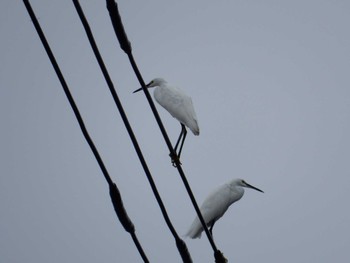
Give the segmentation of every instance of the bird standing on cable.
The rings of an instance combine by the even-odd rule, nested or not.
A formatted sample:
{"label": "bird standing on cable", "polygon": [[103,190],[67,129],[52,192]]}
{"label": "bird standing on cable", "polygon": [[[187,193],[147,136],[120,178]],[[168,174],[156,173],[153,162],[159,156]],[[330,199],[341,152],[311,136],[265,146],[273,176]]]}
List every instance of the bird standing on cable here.
{"label": "bird standing on cable", "polygon": [[[209,228],[209,232],[212,234],[213,227],[216,221],[223,216],[231,204],[241,199],[244,194],[244,190],[243,187],[254,189],[258,191],[263,192],[263,191],[247,183],[241,179],[235,179],[219,187],[210,194],[204,201],[200,209],[201,213],[206,224]],[[196,217],[191,226],[185,235],[193,239],[196,238],[200,238],[203,230],[203,227],[198,217]]]}
{"label": "bird standing on cable", "polygon": [[[148,84],[145,86],[148,88],[156,87],[154,91],[154,97],[157,102],[164,108],[176,119],[180,122],[181,126],[181,131],[179,137],[177,141],[174,149],[177,156],[171,156],[173,165],[175,166],[175,157],[179,160],[183,146],[187,133],[186,126],[192,131],[194,135],[199,135],[199,129],[197,117],[194,109],[191,97],[187,95],[180,89],[176,87],[168,85],[164,79],[160,78],[155,78]],[[143,89],[139,88],[133,92],[135,93]],[[177,149],[180,144],[179,152],[177,153]]]}

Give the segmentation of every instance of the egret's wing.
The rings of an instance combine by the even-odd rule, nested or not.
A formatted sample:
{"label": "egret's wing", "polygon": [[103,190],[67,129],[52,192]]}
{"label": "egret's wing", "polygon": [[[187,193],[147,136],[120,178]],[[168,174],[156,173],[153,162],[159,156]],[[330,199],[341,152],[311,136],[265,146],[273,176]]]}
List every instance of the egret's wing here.
{"label": "egret's wing", "polygon": [[175,118],[186,126],[190,128],[195,135],[199,135],[199,128],[196,114],[193,106],[192,99],[188,96],[181,90],[175,87],[166,86],[168,87],[157,88],[154,93],[154,96],[157,102],[163,107]]}
{"label": "egret's wing", "polygon": [[183,103],[183,107],[182,107],[184,111],[183,114],[187,117],[185,118],[187,121],[186,126],[188,126],[195,135],[199,135],[199,128],[197,116],[194,109],[193,103],[191,98],[187,96],[187,97],[184,98]]}
{"label": "egret's wing", "polygon": [[[213,221],[218,220],[226,211],[229,206],[230,191],[227,185],[223,185],[218,188],[211,193],[204,201],[200,208],[203,218],[208,227]],[[200,238],[203,228],[198,217],[196,217],[188,231],[186,235],[192,238]]]}
{"label": "egret's wing", "polygon": [[203,228],[200,222],[198,217],[196,217],[190,227],[185,235],[193,239],[196,238],[200,238],[203,230]]}
{"label": "egret's wing", "polygon": [[201,207],[201,211],[204,219],[205,219],[206,224],[208,224],[219,219],[226,211],[228,208],[230,204],[230,197],[231,193],[229,188],[226,184],[219,187],[210,194],[204,201]]}

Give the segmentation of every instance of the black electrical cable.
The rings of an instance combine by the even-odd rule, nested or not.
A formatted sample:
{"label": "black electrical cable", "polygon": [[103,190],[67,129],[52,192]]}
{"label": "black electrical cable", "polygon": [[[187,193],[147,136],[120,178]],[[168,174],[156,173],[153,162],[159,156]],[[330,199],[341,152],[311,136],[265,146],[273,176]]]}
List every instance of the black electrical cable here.
{"label": "black electrical cable", "polygon": [[49,58],[60,81],[64,91],[71,106],[84,136],[90,147],[101,169],[105,178],[109,185],[111,199],[115,210],[119,219],[123,226],[126,231],[129,232],[144,262],[148,263],[149,261],[140,244],[135,233],[135,228],[133,224],[128,216],[124,207],[120,193],[115,183],[111,179],[107,170],[87,130],[80,113],[74,100],[71,94],[68,86],[54,56],[43,32],[32,8],[28,0],[23,0],[24,3],[40,38]]}
{"label": "black electrical cable", "polygon": [[127,117],[122,105],[117,94],[112,81],[107,70],[99,51],[95,41],[91,30],[87,20],[80,5],[78,0],[73,0],[76,9],[83,25],[92,48],[112,95],[120,114],[131,139],[140,161],[151,186],[152,190],[159,205],[164,218],[169,228],[175,239],[177,247],[182,258],[184,262],[192,262],[192,260],[186,245],[184,241],[180,238],[172,224],[162,200],[153,179],[138,143]]}
{"label": "black electrical cable", "polygon": [[[133,56],[130,42],[127,37],[119,12],[117,3],[113,0],[107,0],[107,8],[109,12],[113,26],[119,42],[121,48],[127,55],[129,59],[133,69],[143,89],[152,111],[167,145],[171,156],[177,156],[173,148],[166,131],[163,125],[157,110],[155,106],[147,88]],[[182,169],[181,164],[179,158],[173,158],[174,162],[187,191],[201,223],[211,245],[213,249],[216,262],[227,262],[220,250],[218,250],[204,220],[194,196],[186,177]]]}

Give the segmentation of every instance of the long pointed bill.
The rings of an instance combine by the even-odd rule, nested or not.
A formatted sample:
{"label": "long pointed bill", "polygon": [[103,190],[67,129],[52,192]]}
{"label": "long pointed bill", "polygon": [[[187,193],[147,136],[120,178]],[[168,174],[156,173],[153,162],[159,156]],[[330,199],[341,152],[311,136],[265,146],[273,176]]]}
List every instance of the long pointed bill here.
{"label": "long pointed bill", "polygon": [[135,93],[142,90],[142,87],[138,89],[134,91],[132,92]]}
{"label": "long pointed bill", "polygon": [[[138,89],[133,92],[134,93],[141,91],[143,88],[142,87]],[[147,87],[145,88],[149,88],[149,87],[152,82],[151,82],[145,86]]]}
{"label": "long pointed bill", "polygon": [[246,186],[250,188],[258,191],[264,193],[263,191],[245,182]]}

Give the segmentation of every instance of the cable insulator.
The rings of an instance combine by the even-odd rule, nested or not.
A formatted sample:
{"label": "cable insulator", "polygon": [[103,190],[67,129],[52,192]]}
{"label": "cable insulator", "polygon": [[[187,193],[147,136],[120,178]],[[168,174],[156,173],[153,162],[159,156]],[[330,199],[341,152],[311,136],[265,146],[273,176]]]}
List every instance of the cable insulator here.
{"label": "cable insulator", "polygon": [[113,27],[117,36],[121,48],[125,53],[129,54],[132,50],[132,48],[129,40],[128,39],[122,23],[118,8],[118,4],[113,0],[107,0],[107,8],[109,12]]}
{"label": "cable insulator", "polygon": [[226,263],[229,261],[224,257],[223,253],[219,250],[216,250],[214,253],[215,263]]}
{"label": "cable insulator", "polygon": [[186,245],[182,239],[177,239],[176,242],[177,247],[180,253],[182,259],[184,263],[192,263],[192,260],[189,252]]}
{"label": "cable insulator", "polygon": [[126,211],[124,207],[120,192],[115,183],[109,185],[110,196],[114,207],[114,209],[121,223],[126,231],[130,233],[134,233],[135,232],[135,228],[133,224],[128,216]]}

